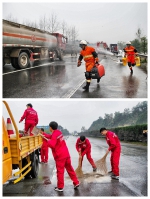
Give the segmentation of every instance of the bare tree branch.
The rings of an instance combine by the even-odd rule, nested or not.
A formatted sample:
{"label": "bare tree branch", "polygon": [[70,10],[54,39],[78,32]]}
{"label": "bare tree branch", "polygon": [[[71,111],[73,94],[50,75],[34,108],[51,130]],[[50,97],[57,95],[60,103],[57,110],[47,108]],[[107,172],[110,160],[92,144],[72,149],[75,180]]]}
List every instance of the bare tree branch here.
{"label": "bare tree branch", "polygon": [[47,22],[48,24],[47,23],[47,28],[49,32],[53,33],[58,31],[60,27],[60,23],[58,22],[57,17],[54,13],[52,13]]}

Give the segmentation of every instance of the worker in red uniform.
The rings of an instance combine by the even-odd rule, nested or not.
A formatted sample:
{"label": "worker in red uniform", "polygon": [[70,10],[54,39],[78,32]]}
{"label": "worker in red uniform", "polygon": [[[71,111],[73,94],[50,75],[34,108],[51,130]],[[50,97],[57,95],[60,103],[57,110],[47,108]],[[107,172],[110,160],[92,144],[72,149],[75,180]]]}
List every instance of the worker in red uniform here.
{"label": "worker in red uniform", "polygon": [[81,135],[80,138],[77,139],[76,144],[76,149],[81,157],[81,165],[82,167],[82,163],[84,155],[86,155],[86,156],[88,160],[92,166],[94,173],[97,169],[96,166],[91,156],[91,145],[89,140],[83,135]]}
{"label": "worker in red uniform", "polygon": [[121,149],[120,141],[118,137],[115,133],[108,130],[104,127],[100,129],[100,133],[106,137],[106,141],[109,146],[109,147],[106,153],[108,156],[108,154],[111,150],[111,155],[110,159],[111,165],[111,169],[110,173],[112,173],[111,178],[114,179],[119,180],[119,165]]}
{"label": "worker in red uniform", "polygon": [[[97,65],[99,61],[98,56],[94,48],[89,46],[87,46],[87,42],[85,40],[81,40],[79,45],[82,49],[79,56],[77,66],[78,68],[81,64],[81,62],[83,58],[86,63],[86,70],[85,74],[86,80],[86,84],[83,88],[83,89],[88,90],[89,90],[90,83],[91,81],[91,77],[90,73],[92,69],[95,65],[96,63]],[[98,84],[100,80],[100,77],[97,81]]]}
{"label": "worker in red uniform", "polygon": [[135,60],[135,56],[137,56],[137,50],[130,44],[132,43],[128,41],[126,44],[127,46],[123,49],[125,53],[124,57],[128,58],[127,59],[128,65],[130,69],[131,74],[133,74],[133,68],[131,67],[134,67],[136,65]]}
{"label": "worker in red uniform", "polygon": [[33,128],[38,124],[38,115],[36,111],[31,107],[33,107],[31,103],[30,103],[26,105],[27,109],[25,110],[23,115],[20,120],[19,123],[23,121],[25,118],[25,127],[24,134],[27,135],[28,135],[28,130],[29,132],[31,137],[32,136],[34,135],[31,133]]}
{"label": "worker in red uniform", "polygon": [[48,142],[48,146],[52,149],[52,153],[56,164],[57,174],[57,187],[55,187],[55,190],[58,191],[62,192],[64,187],[64,176],[65,168],[66,170],[74,184],[74,189],[76,189],[79,187],[79,183],[80,184],[73,167],[72,168],[70,155],[68,149],[68,148],[64,139],[64,137],[61,131],[57,129],[58,127],[58,126],[57,122],[53,121],[49,123],[50,131],[51,132],[52,132],[51,138]]}
{"label": "worker in red uniform", "polygon": [[[46,163],[44,164],[48,163],[48,151],[49,147],[48,149],[48,144],[47,140],[43,138],[43,143],[41,147],[41,153],[40,151],[41,155],[41,163]],[[40,132],[45,138],[50,139],[51,138],[51,134],[49,134],[45,133],[43,128],[41,128]]]}

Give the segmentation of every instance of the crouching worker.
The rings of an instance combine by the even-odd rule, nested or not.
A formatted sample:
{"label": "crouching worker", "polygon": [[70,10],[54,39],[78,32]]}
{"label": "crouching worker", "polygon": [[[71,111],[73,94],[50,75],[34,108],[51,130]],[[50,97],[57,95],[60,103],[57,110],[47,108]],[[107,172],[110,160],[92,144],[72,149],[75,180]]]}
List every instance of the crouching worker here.
{"label": "crouching worker", "polygon": [[86,156],[88,160],[92,166],[94,172],[97,170],[96,166],[91,156],[91,146],[90,142],[85,136],[81,135],[80,138],[77,139],[76,145],[76,149],[81,157],[81,165],[82,167],[82,163],[84,155],[86,155]]}
{"label": "crouching worker", "polygon": [[76,188],[79,187],[79,180],[78,180],[75,172],[71,164],[71,160],[67,145],[64,139],[62,132],[57,129],[58,127],[58,126],[57,122],[53,121],[49,123],[50,131],[51,132],[52,132],[51,138],[52,139],[48,140],[48,146],[51,148],[54,159],[56,164],[57,174],[57,187],[55,187],[55,190],[58,191],[62,192],[64,187],[64,176],[65,168],[69,175],[72,181],[73,181],[74,189],[78,189]]}

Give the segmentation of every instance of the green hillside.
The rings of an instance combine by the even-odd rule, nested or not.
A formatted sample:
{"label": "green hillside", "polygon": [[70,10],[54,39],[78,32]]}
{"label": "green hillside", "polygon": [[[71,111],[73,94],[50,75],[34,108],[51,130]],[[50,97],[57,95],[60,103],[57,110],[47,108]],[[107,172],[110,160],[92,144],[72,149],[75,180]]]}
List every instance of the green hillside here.
{"label": "green hillside", "polygon": [[128,126],[132,126],[136,125],[147,124],[147,101],[144,101],[137,104],[137,105],[130,110],[131,109],[124,109],[124,112],[116,112],[113,114],[105,114],[104,118],[100,117],[95,121],[93,121],[93,122],[87,131],[91,131],[98,130],[102,127],[111,128],[121,127]]}

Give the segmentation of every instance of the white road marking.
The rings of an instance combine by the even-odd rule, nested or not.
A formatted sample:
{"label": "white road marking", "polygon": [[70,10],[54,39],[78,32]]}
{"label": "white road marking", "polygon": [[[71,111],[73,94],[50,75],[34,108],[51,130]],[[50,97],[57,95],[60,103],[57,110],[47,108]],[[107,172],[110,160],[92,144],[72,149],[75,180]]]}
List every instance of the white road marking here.
{"label": "white road marking", "polygon": [[13,73],[20,72],[21,72],[21,71],[33,69],[38,67],[45,66],[46,66],[50,64],[50,65],[54,63],[55,62],[50,62],[52,63],[47,63],[36,66],[28,68],[22,69],[19,70],[6,73],[2,74],[5,75]]}
{"label": "white road marking", "polygon": [[80,82],[79,83],[73,90],[69,90],[66,94],[61,97],[62,98],[70,98],[72,95],[73,97],[73,95],[80,87],[85,81],[85,79]]}

